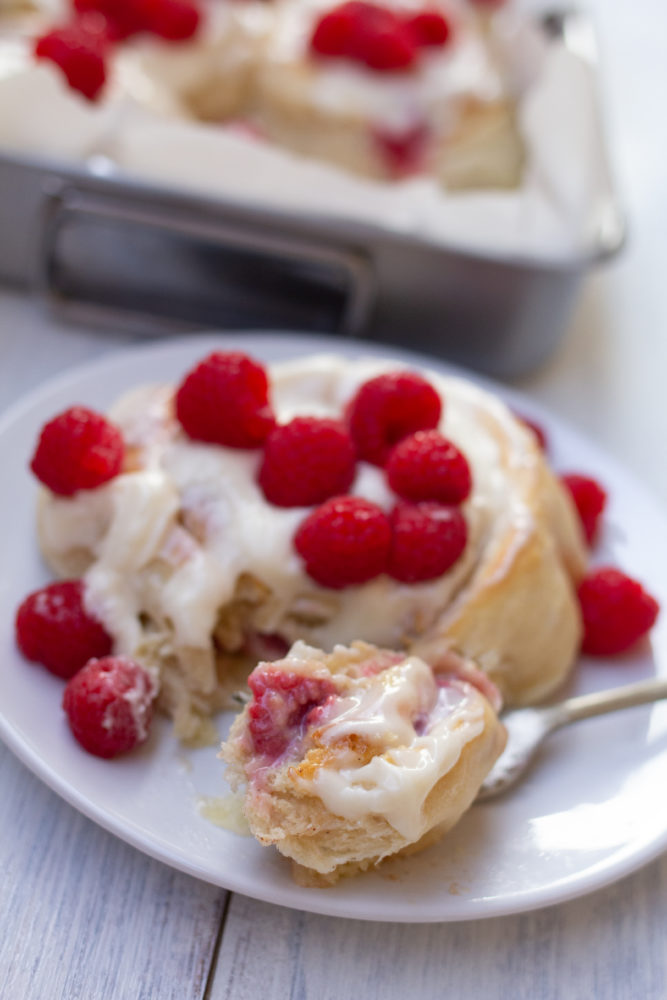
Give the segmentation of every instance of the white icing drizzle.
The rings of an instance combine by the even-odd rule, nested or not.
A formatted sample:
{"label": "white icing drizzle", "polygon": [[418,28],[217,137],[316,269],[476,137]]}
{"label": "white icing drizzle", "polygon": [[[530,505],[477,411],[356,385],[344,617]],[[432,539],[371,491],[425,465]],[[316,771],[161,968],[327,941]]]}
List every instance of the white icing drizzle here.
{"label": "white icing drizzle", "polygon": [[[139,455],[140,469],[125,473],[96,491],[80,493],[70,499],[49,497],[41,510],[40,530],[48,556],[85,546],[95,560],[86,577],[88,603],[115,639],[117,651],[132,655],[143,636],[139,616],[147,611],[172,633],[174,646],[209,649],[218,611],[232,596],[240,573],[251,573],[272,591],[258,612],[257,630],[281,633],[289,642],[302,637],[326,649],[361,637],[379,646],[396,647],[411,633],[421,633],[458,594],[492,534],[513,523],[518,543],[532,529],[529,511],[516,498],[503,466],[499,446],[487,426],[489,416],[498,421],[523,462],[531,454],[529,437],[501,403],[469,383],[428,374],[445,400],[441,430],[463,450],[472,466],[473,493],[464,506],[470,541],[460,561],[440,579],[417,585],[401,585],[384,575],[362,586],[333,592],[320,587],[306,576],[291,540],[307,508],[282,509],[267,503],[255,480],[261,451],[244,451],[195,443],[186,438],[171,415],[170,389],[145,387],[124,396],[109,414]],[[298,414],[342,415],[345,404],[364,380],[397,365],[373,361],[349,361],[333,356],[320,356],[270,366],[274,408],[281,423]],[[389,510],[395,501],[380,470],[361,462],[353,489]],[[313,623],[293,617],[299,607],[322,608],[321,622]]]}
{"label": "white icing drizzle", "polygon": [[[454,767],[464,746],[478,735],[483,727],[483,702],[481,696],[467,685],[436,686],[431,669],[420,659],[412,657],[372,678],[357,682],[350,694],[333,702],[332,710],[335,714],[313,734],[319,742],[334,747],[352,734],[383,750],[361,766],[344,766],[348,756],[343,752],[338,762],[335,756],[318,768],[312,780],[306,782],[332,813],[351,820],[360,820],[369,815],[380,815],[408,841],[416,841],[424,830],[423,804],[437,781]],[[415,719],[421,719],[423,732],[416,731]]]}

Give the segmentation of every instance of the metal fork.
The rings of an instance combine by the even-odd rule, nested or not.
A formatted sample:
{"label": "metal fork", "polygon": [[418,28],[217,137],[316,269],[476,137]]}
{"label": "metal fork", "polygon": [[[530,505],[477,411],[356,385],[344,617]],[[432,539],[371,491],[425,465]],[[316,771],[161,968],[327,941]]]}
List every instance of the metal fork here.
{"label": "metal fork", "polygon": [[508,731],[507,746],[481,786],[475,801],[482,801],[500,795],[513,786],[526,772],[533,760],[539,747],[551,732],[574,722],[626,708],[653,702],[667,697],[667,677],[652,679],[592,694],[572,698],[551,706],[512,710],[501,717]]}

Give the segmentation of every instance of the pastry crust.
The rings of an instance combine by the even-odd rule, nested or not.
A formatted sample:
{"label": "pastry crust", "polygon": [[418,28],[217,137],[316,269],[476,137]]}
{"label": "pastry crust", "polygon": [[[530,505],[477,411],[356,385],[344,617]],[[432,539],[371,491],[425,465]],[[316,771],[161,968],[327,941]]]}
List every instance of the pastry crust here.
{"label": "pastry crust", "polygon": [[[243,808],[254,836],[264,845],[273,845],[292,862],[295,881],[304,886],[329,886],[339,879],[371,869],[387,857],[413,853],[435,843],[457,822],[473,802],[481,784],[505,746],[506,734],[489,701],[474,686],[462,681],[465,696],[470,702],[470,719],[458,718],[451,729],[444,728],[438,738],[457,743],[453,764],[449,758],[418,808],[420,814],[411,836],[397,830],[385,816],[370,812],[353,818],[335,814],[303,777],[313,772],[312,758],[318,748],[299,759],[281,760],[263,772],[258,782],[253,774],[253,753],[248,731],[249,707],[236,719],[220,755],[228,762],[227,777],[233,788],[247,787]],[[363,671],[364,660],[384,653],[360,642],[348,649],[338,648],[332,656],[326,657],[312,649],[318,667],[325,666],[334,675],[356,665]],[[368,748],[362,735],[357,742],[359,767],[368,763]],[[289,654],[285,660],[271,666],[275,669],[294,670],[294,661]],[[374,752],[392,756],[392,749],[375,748]],[[447,670],[456,666],[456,658],[448,657]],[[411,808],[408,796],[405,809]]]}

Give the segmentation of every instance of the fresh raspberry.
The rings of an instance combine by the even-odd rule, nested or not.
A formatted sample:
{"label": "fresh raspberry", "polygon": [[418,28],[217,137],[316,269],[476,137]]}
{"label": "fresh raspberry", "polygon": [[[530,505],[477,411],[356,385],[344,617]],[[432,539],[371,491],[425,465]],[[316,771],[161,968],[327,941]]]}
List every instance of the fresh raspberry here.
{"label": "fresh raspberry", "polygon": [[373,139],[385,163],[387,171],[394,177],[404,177],[424,169],[429,145],[430,131],[426,124],[422,122],[405,131],[399,133],[382,129],[374,129],[372,133]]}
{"label": "fresh raspberry", "polygon": [[275,423],[268,396],[268,378],[265,368],[242,352],[214,352],[197,365],[185,378],[177,390],[175,400],[177,417],[186,433],[191,439],[237,448],[253,448],[262,445]]}
{"label": "fresh raspberry", "polygon": [[391,530],[388,517],[380,507],[362,498],[354,496],[343,496],[330,499],[308,515],[297,530],[294,541],[296,550],[305,561],[307,573],[318,583],[325,587],[338,589],[367,582],[386,570],[391,541]]}
{"label": "fresh raspberry", "polygon": [[513,410],[515,417],[531,431],[535,436],[540,449],[546,453],[549,449],[549,444],[548,437],[543,427],[537,422],[523,414]]}
{"label": "fresh raspberry", "polygon": [[359,457],[376,465],[383,466],[394,446],[406,436],[417,431],[435,428],[438,424],[441,416],[442,406],[438,393],[422,376],[412,372],[394,372],[375,377],[364,383],[349,404],[347,411],[348,423]]}
{"label": "fresh raspberry", "polygon": [[35,58],[50,61],[59,67],[71,88],[78,91],[90,101],[94,101],[102,89],[106,79],[106,69],[105,60],[108,44],[108,38],[105,32],[100,33],[92,30],[85,23],[75,22],[52,30],[37,38],[34,47]]}
{"label": "fresh raspberry", "polygon": [[152,703],[156,693],[156,685],[150,674],[141,666],[130,658],[109,656],[101,659],[92,659],[68,682],[63,695],[63,707],[76,740],[90,753],[103,758],[110,758],[133,749],[147,739],[152,715]]}
{"label": "fresh raspberry", "polygon": [[394,25],[385,29],[369,32],[360,44],[356,45],[357,57],[369,68],[376,72],[404,72],[412,69],[417,59],[417,49],[411,34],[400,21]]}
{"label": "fresh raspberry", "polygon": [[74,406],[55,417],[43,427],[30,466],[36,477],[55,494],[69,496],[79,491],[95,489],[117,476],[122,470],[125,451],[123,438],[119,430],[103,416],[82,406]]}
{"label": "fresh raspberry", "polygon": [[112,640],[104,628],[86,609],[84,603],[84,585],[80,579],[51,584],[29,595],[18,608],[15,621],[16,640],[20,650],[28,660],[42,664],[52,673],[63,678],[70,678],[92,657],[108,655],[112,648]]}
{"label": "fresh raspberry", "polygon": [[578,474],[566,474],[561,477],[561,481],[570,493],[578,512],[587,542],[591,546],[596,535],[600,519],[604,511],[608,495],[604,489],[595,479]]}
{"label": "fresh raspberry", "polygon": [[331,497],[347,492],[355,476],[356,454],[353,442],[344,424],[332,419],[309,417],[297,417],[287,424],[274,428],[267,439],[259,475],[259,482],[268,501],[280,507],[307,506],[319,504]]}
{"label": "fresh raspberry", "polygon": [[441,47],[447,44],[451,36],[451,26],[440,10],[425,8],[412,15],[404,16],[404,23],[409,30],[416,44],[421,47]]}
{"label": "fresh raspberry", "polygon": [[440,577],[454,565],[463,553],[467,540],[467,524],[459,508],[427,502],[419,504],[399,504],[391,514],[392,541],[388,572],[395,579],[405,583],[417,583]]}
{"label": "fresh raspberry", "polygon": [[613,567],[602,567],[592,571],[579,586],[578,595],[583,618],[584,632],[582,651],[591,655],[605,656],[623,652],[631,647],[651,629],[659,613],[659,603],[645,591],[640,583]]}
{"label": "fresh raspberry", "polygon": [[352,40],[355,35],[360,5],[356,0],[351,0],[336,7],[322,16],[316,24],[310,40],[310,49],[313,54],[324,57],[339,58],[349,56],[352,48]]}
{"label": "fresh raspberry", "polygon": [[469,465],[465,457],[456,446],[437,431],[432,430],[418,432],[402,440],[392,451],[385,467],[388,481],[393,491],[402,498],[415,502],[433,500],[448,504],[462,503],[470,493],[472,482]]}
{"label": "fresh raspberry", "polygon": [[124,40],[139,32],[147,30],[146,18],[144,14],[144,0],[73,0],[74,11],[79,15],[79,24],[86,18],[91,18],[96,15],[103,20],[107,37],[114,41]]}
{"label": "fresh raspberry", "polygon": [[190,0],[143,0],[144,13],[147,30],[168,41],[176,42],[188,40],[195,35],[199,27],[201,19],[201,13],[198,6]]}
{"label": "fresh raspberry", "polygon": [[411,69],[414,65],[417,57],[417,48],[410,31],[395,12],[379,5],[358,0],[352,0],[338,6],[321,17],[315,26],[310,41],[310,50],[315,56],[329,58],[344,58],[359,62],[377,72],[399,72]]}
{"label": "fresh raspberry", "polygon": [[248,682],[253,694],[253,700],[248,707],[249,731],[252,739],[254,752],[274,759],[281,756],[294,739],[302,736],[308,723],[308,714],[337,692],[333,682],[325,678],[310,677],[261,664],[250,676]]}

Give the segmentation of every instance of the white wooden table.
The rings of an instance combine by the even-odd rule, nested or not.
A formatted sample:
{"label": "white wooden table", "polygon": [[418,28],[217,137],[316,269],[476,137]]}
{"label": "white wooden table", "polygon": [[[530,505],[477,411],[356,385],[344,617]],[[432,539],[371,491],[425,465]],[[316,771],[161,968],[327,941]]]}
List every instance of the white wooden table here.
{"label": "white wooden table", "polygon": [[[320,1000],[474,997],[543,1000],[663,1000],[667,995],[667,856],[610,888],[573,902],[526,915],[462,924],[414,926],[363,923],[308,915],[234,896],[174,871],[128,847],[75,812],[33,777],[4,747],[0,746],[0,799],[4,803],[0,839],[0,997],[15,1000],[246,998]],[[664,274],[667,239],[667,135],[665,123],[667,13],[656,1],[614,4],[594,2],[605,58],[605,86],[617,172],[632,224],[630,244],[621,258],[588,281],[560,351],[545,370],[524,380],[520,387],[587,431],[667,501],[665,381],[667,377],[667,297]],[[0,404],[2,408],[51,373],[122,346],[122,338],[51,327],[34,302],[0,292]]]}

